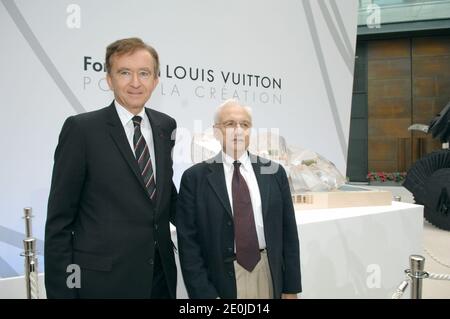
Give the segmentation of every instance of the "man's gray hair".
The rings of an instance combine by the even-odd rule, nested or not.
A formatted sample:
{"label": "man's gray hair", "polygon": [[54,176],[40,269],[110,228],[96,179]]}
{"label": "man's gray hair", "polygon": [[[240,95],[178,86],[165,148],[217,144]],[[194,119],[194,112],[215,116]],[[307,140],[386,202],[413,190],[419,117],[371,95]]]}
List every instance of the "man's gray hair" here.
{"label": "man's gray hair", "polygon": [[219,124],[220,122],[220,117],[222,112],[225,108],[233,106],[237,106],[242,108],[246,111],[250,118],[251,121],[252,119],[252,109],[248,106],[247,106],[240,104],[238,100],[234,99],[228,99],[217,108],[214,115],[214,124]]}

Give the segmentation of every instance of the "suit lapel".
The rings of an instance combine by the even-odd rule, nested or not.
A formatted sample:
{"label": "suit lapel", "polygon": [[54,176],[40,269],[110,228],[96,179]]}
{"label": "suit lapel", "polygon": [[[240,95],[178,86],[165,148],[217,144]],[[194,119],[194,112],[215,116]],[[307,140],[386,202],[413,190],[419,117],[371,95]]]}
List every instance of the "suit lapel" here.
{"label": "suit lapel", "polygon": [[225,178],[222,161],[221,154],[220,152],[215,158],[214,156],[213,162],[209,164],[209,168],[210,172],[207,176],[208,181],[224,207],[232,219],[232,212],[229,198],[226,186]]}
{"label": "suit lapel", "polygon": [[124,159],[139,182],[143,189],[150,200],[150,196],[146,189],[142,178],[141,177],[140,170],[135,157],[132,151],[129,143],[126,136],[125,131],[121,123],[113,102],[110,106],[108,116],[107,123],[109,128],[110,134],[112,138]]}
{"label": "suit lapel", "polygon": [[266,216],[268,211],[268,207],[270,192],[270,174],[261,174],[261,168],[265,165],[261,163],[259,157],[249,153],[249,155],[258,184],[261,198],[262,209],[263,219],[266,220]]}
{"label": "suit lapel", "polygon": [[[138,164],[125,134],[125,131],[121,123],[113,102],[109,107],[107,122],[109,128],[109,132],[120,153],[127,163],[134,175],[137,179],[141,185],[143,190],[147,195],[150,200],[150,197],[144,184]],[[157,188],[158,186],[158,180],[157,182]],[[156,146],[155,151],[156,153]]]}

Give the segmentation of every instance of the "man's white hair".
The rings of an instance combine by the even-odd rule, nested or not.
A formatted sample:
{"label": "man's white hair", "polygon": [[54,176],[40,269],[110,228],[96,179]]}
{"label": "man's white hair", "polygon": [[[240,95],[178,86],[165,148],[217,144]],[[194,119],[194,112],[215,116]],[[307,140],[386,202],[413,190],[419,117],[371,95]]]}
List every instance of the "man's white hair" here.
{"label": "man's white hair", "polygon": [[228,99],[217,108],[214,115],[214,124],[219,124],[220,122],[220,117],[222,112],[225,108],[233,106],[237,106],[243,108],[247,113],[249,116],[251,122],[252,120],[252,109],[248,106],[247,106],[240,104],[238,100],[234,99]]}

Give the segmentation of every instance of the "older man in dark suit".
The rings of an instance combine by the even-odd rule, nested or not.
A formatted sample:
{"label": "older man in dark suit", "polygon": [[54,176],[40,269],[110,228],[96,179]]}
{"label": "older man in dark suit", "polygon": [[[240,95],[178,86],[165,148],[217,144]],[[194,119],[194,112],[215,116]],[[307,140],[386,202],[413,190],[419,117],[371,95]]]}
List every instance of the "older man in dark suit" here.
{"label": "older man in dark suit", "polygon": [[250,109],[241,105],[236,100],[228,100],[220,107],[215,117],[215,134],[222,145],[222,151],[213,159],[196,165],[185,171],[182,178],[177,206],[177,232],[181,265],[184,281],[190,298],[296,298],[301,289],[299,242],[294,210],[287,177],[284,169],[275,163],[252,155],[247,151],[252,123]]}
{"label": "older man in dark suit", "polygon": [[[171,153],[174,143],[172,135],[176,128],[176,121],[167,115],[144,107],[159,81],[159,59],[156,50],[136,37],[117,41],[108,46],[106,54],[107,81],[114,94],[115,100],[106,108],[70,117],[64,123],[56,150],[45,235],[45,277],[47,297],[55,298],[175,298],[176,286],[176,267],[168,220],[173,220],[177,193],[172,181],[173,175]],[[79,266],[79,284],[71,285],[68,270],[70,264]]]}

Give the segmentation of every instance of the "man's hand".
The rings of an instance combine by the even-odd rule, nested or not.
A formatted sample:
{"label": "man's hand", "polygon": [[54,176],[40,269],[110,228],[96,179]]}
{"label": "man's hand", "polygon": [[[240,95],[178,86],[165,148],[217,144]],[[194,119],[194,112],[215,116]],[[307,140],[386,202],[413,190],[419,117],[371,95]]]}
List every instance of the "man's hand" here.
{"label": "man's hand", "polygon": [[297,294],[287,294],[283,293],[281,297],[281,299],[297,299]]}

